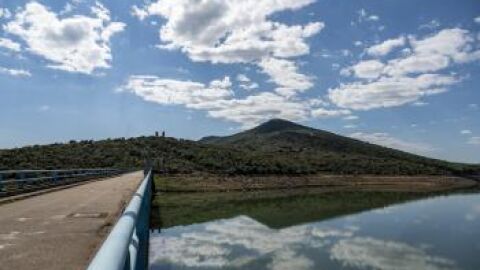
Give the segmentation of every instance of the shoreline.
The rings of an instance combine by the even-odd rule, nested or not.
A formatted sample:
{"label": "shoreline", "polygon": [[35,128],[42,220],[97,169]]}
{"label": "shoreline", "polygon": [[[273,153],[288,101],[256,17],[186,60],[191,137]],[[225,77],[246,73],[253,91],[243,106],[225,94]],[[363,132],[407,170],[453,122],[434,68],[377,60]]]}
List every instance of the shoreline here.
{"label": "shoreline", "polygon": [[309,189],[309,188],[331,190],[345,189],[352,190],[406,192],[432,192],[474,188],[480,186],[480,183],[474,180],[453,176],[429,176],[425,175],[413,176],[383,176],[361,175],[319,175],[297,176],[229,176],[207,175],[187,175],[161,176],[158,175],[154,178],[157,192],[193,193],[204,192],[220,192],[278,190]]}

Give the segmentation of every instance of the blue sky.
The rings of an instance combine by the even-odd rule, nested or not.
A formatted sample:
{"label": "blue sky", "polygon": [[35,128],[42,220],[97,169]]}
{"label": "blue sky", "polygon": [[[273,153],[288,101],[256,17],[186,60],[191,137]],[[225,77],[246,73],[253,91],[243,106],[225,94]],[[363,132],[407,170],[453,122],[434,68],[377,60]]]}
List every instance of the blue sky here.
{"label": "blue sky", "polygon": [[455,161],[480,162],[480,79],[477,75],[480,70],[480,2],[473,0],[394,0],[336,1],[292,0],[255,0],[107,1],[72,0],[68,1],[26,1],[0,0],[0,148],[76,140],[151,135],[157,130],[165,130],[168,136],[197,139],[203,136],[230,134],[253,126],[271,118],[283,118],[340,134],[428,156]]}

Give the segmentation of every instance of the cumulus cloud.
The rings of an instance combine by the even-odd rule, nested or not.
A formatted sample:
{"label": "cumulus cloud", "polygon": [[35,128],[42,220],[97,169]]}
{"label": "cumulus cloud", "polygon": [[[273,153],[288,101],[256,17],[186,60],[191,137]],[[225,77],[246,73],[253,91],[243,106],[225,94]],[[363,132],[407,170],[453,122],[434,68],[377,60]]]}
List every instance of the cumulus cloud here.
{"label": "cumulus cloud", "polygon": [[471,130],[465,129],[466,130],[462,130],[461,129],[460,134],[465,135],[471,134],[472,133]]}
{"label": "cumulus cloud", "polygon": [[209,0],[203,1],[184,0],[175,2],[167,1],[159,1],[151,3],[143,8],[133,7],[132,12],[142,19],[148,16],[160,16],[168,20],[160,29],[161,48],[180,49],[195,61],[210,61],[216,63],[227,63],[250,62],[272,55],[276,57],[290,57],[302,55],[309,52],[309,47],[306,43],[305,39],[319,32],[324,26],[322,22],[314,22],[303,25],[295,25],[291,26],[269,20],[268,17],[276,12],[288,10],[295,10],[311,4],[314,0],[304,0],[296,1],[292,0],[282,1],[268,0],[260,2],[252,0],[242,1],[227,0],[223,1]]}
{"label": "cumulus cloud", "polygon": [[267,92],[263,92],[256,95],[251,95],[242,99],[221,100],[217,102],[208,104],[194,106],[194,108],[204,109],[208,109],[208,115],[215,118],[219,118],[242,124],[244,128],[248,128],[270,119],[275,118],[281,118],[293,121],[301,121],[307,119],[309,115],[309,107],[302,102],[292,101],[274,93]]}
{"label": "cumulus cloud", "polygon": [[6,38],[0,38],[0,47],[5,48],[12,51],[16,52],[20,52],[21,49],[21,45],[18,43],[13,41],[13,40]]}
{"label": "cumulus cloud", "polygon": [[31,74],[28,70],[20,69],[15,69],[3,67],[0,66],[0,74],[4,74],[13,76],[18,77],[30,77],[31,75]]}
{"label": "cumulus cloud", "polygon": [[398,47],[404,46],[405,42],[405,37],[401,36],[395,39],[389,39],[381,43],[368,48],[366,51],[369,55],[376,56],[382,56],[386,55],[392,51],[394,49]]}
{"label": "cumulus cloud", "polygon": [[130,77],[127,83],[122,88],[123,90],[130,91],[148,101],[149,101],[161,104],[170,104],[185,105],[188,107],[192,107],[199,104],[203,104],[232,96],[233,92],[230,90],[231,84],[229,77],[226,77],[222,80],[213,80],[207,85],[201,83],[189,81],[183,81],[159,78],[155,76],[136,75]]}
{"label": "cumulus cloud", "polygon": [[419,40],[410,37],[410,43],[413,50],[412,54],[404,58],[394,59],[389,62],[385,72],[390,75],[400,75],[413,73],[434,72],[444,69],[453,63],[466,63],[480,59],[480,51],[472,49],[472,45],[475,40],[471,33],[467,30],[456,28],[451,29],[444,29],[433,35]]}
{"label": "cumulus cloud", "polygon": [[[329,90],[328,96],[335,105],[348,109],[363,110],[368,110],[376,108],[398,106],[410,103],[419,102],[419,99],[425,96],[441,93],[447,91],[449,87],[461,81],[459,76],[448,74],[440,74],[442,70],[455,64],[461,64],[475,61],[480,59],[480,50],[474,50],[474,37],[468,30],[453,28],[451,29],[444,29],[421,39],[410,36],[408,40],[408,47],[404,48],[405,54],[389,60],[385,62],[380,59],[363,60],[351,66],[342,69],[341,74],[345,76],[353,76],[359,80],[339,85]],[[386,54],[396,47],[407,45],[407,38],[402,38],[388,40],[368,49],[371,55],[378,57]]]}
{"label": "cumulus cloud", "polygon": [[11,16],[12,15],[9,9],[5,8],[0,8],[0,18],[2,18],[9,19]]}
{"label": "cumulus cloud", "polygon": [[96,68],[109,68],[112,58],[110,46],[110,40],[113,35],[123,30],[125,26],[122,22],[111,22],[109,11],[98,2],[91,9],[91,16],[79,15],[63,18],[59,18],[58,14],[51,11],[45,6],[37,2],[28,2],[25,7],[17,10],[14,18],[4,26],[5,31],[10,34],[17,36],[25,42],[27,50],[32,53],[47,59],[50,63],[48,67],[67,71],[87,74],[91,74]]}
{"label": "cumulus cloud", "polygon": [[385,66],[383,63],[377,60],[369,60],[365,61],[362,61],[357,64],[351,67],[341,70],[341,74],[345,76],[348,76],[352,74],[359,78],[369,79],[373,79],[377,78],[381,75],[383,70]]}
{"label": "cumulus cloud", "polygon": [[244,74],[238,74],[236,78],[239,83],[239,87],[245,90],[249,91],[255,89],[256,89],[259,87],[258,83],[250,81],[252,80]]}
{"label": "cumulus cloud", "polygon": [[272,92],[263,92],[243,98],[235,98],[231,88],[232,84],[228,76],[221,80],[215,80],[207,84],[196,82],[165,79],[154,76],[136,75],[129,78],[125,85],[120,88],[121,90],[131,92],[143,98],[144,100],[161,104],[183,105],[188,108],[207,111],[210,117],[223,119],[241,124],[245,127],[250,127],[273,118],[282,118],[294,121],[298,121],[307,119],[309,115],[310,105],[304,102],[291,100]]}
{"label": "cumulus cloud", "polygon": [[332,117],[343,116],[351,114],[352,113],[348,110],[341,110],[343,109],[337,110],[328,109],[320,108],[316,108],[318,109],[313,109],[311,112],[312,116],[318,118],[328,118]]}
{"label": "cumulus cloud", "polygon": [[[166,23],[160,27],[160,41],[159,48],[170,50],[180,50],[194,61],[207,61],[213,63],[243,63],[258,64],[263,71],[278,85],[276,92],[281,95],[290,97],[312,87],[313,83],[310,77],[300,73],[295,63],[290,58],[308,54],[310,49],[306,39],[320,32],[325,24],[321,22],[312,22],[301,25],[289,25],[271,20],[270,16],[279,11],[296,10],[311,4],[314,0],[287,0],[283,1],[271,0],[265,0],[260,2],[253,0],[240,1],[230,0],[207,0],[198,2],[193,0],[182,0],[177,2],[165,1],[156,1],[141,8],[136,6],[132,7],[132,13],[140,19],[144,19],[149,16],[159,16],[166,19]],[[258,88],[256,83],[240,86],[247,90]]]}
{"label": "cumulus cloud", "polygon": [[422,249],[411,246],[407,244],[393,241],[387,241],[366,237],[356,237],[352,238],[342,239],[331,248],[331,258],[340,262],[345,266],[357,268],[365,268],[389,270],[397,270],[420,269],[430,270],[451,269],[455,267],[455,262],[441,257],[430,256]]}
{"label": "cumulus cloud", "polygon": [[312,78],[298,72],[298,68],[293,61],[282,59],[277,59],[272,57],[268,57],[261,60],[259,64],[263,72],[269,75],[275,83],[279,86],[274,90],[279,94],[288,97],[294,96],[297,92],[301,92],[313,87],[313,80]]}
{"label": "cumulus cloud", "polygon": [[428,74],[424,74],[416,77],[384,77],[372,82],[358,82],[343,84],[336,88],[330,89],[328,95],[330,100],[338,106],[345,108],[359,110],[368,110],[376,108],[399,106],[416,101],[425,96],[441,93],[447,91],[447,87],[458,82],[460,80],[450,75]]}
{"label": "cumulus cloud", "polygon": [[236,78],[238,80],[236,81],[243,82],[249,82],[251,81],[249,77],[244,74],[238,74]]}
{"label": "cumulus cloud", "polygon": [[405,141],[401,139],[396,138],[387,133],[369,133],[358,132],[348,135],[353,138],[354,138],[371,143],[380,145],[392,148],[409,152],[418,153],[426,153],[430,152],[435,151],[435,148],[427,144]]}

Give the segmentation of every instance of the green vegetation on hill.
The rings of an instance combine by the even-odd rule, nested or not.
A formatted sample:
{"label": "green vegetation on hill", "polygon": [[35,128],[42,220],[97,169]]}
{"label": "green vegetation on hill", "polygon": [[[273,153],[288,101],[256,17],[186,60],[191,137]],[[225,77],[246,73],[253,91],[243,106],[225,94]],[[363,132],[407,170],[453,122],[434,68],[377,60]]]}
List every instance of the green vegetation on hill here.
{"label": "green vegetation on hill", "polygon": [[230,174],[306,174],[317,173],[398,175],[467,173],[480,170],[478,166],[447,162],[423,157],[367,143],[282,120],[272,120],[255,128],[227,137],[207,137],[198,142],[180,139],[157,137],[146,137],[111,139],[96,141],[74,141],[64,144],[38,145],[0,151],[0,170],[9,169],[34,169],[102,167],[141,168],[147,158],[153,160],[159,168],[164,168],[171,173],[187,173],[200,172]]}

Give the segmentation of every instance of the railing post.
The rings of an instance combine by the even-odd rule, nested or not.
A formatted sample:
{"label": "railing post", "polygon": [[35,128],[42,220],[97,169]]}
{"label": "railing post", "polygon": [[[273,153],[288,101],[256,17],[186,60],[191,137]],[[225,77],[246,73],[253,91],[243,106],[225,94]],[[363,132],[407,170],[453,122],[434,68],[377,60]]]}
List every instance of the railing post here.
{"label": "railing post", "polygon": [[18,180],[22,180],[17,182],[17,188],[18,190],[22,190],[24,186],[24,181],[23,181],[25,177],[25,173],[24,172],[20,172],[16,174],[16,179]]}
{"label": "railing post", "polygon": [[55,170],[52,174],[53,179],[52,177],[53,183],[55,185],[57,185],[58,181],[58,172],[56,171]]}

